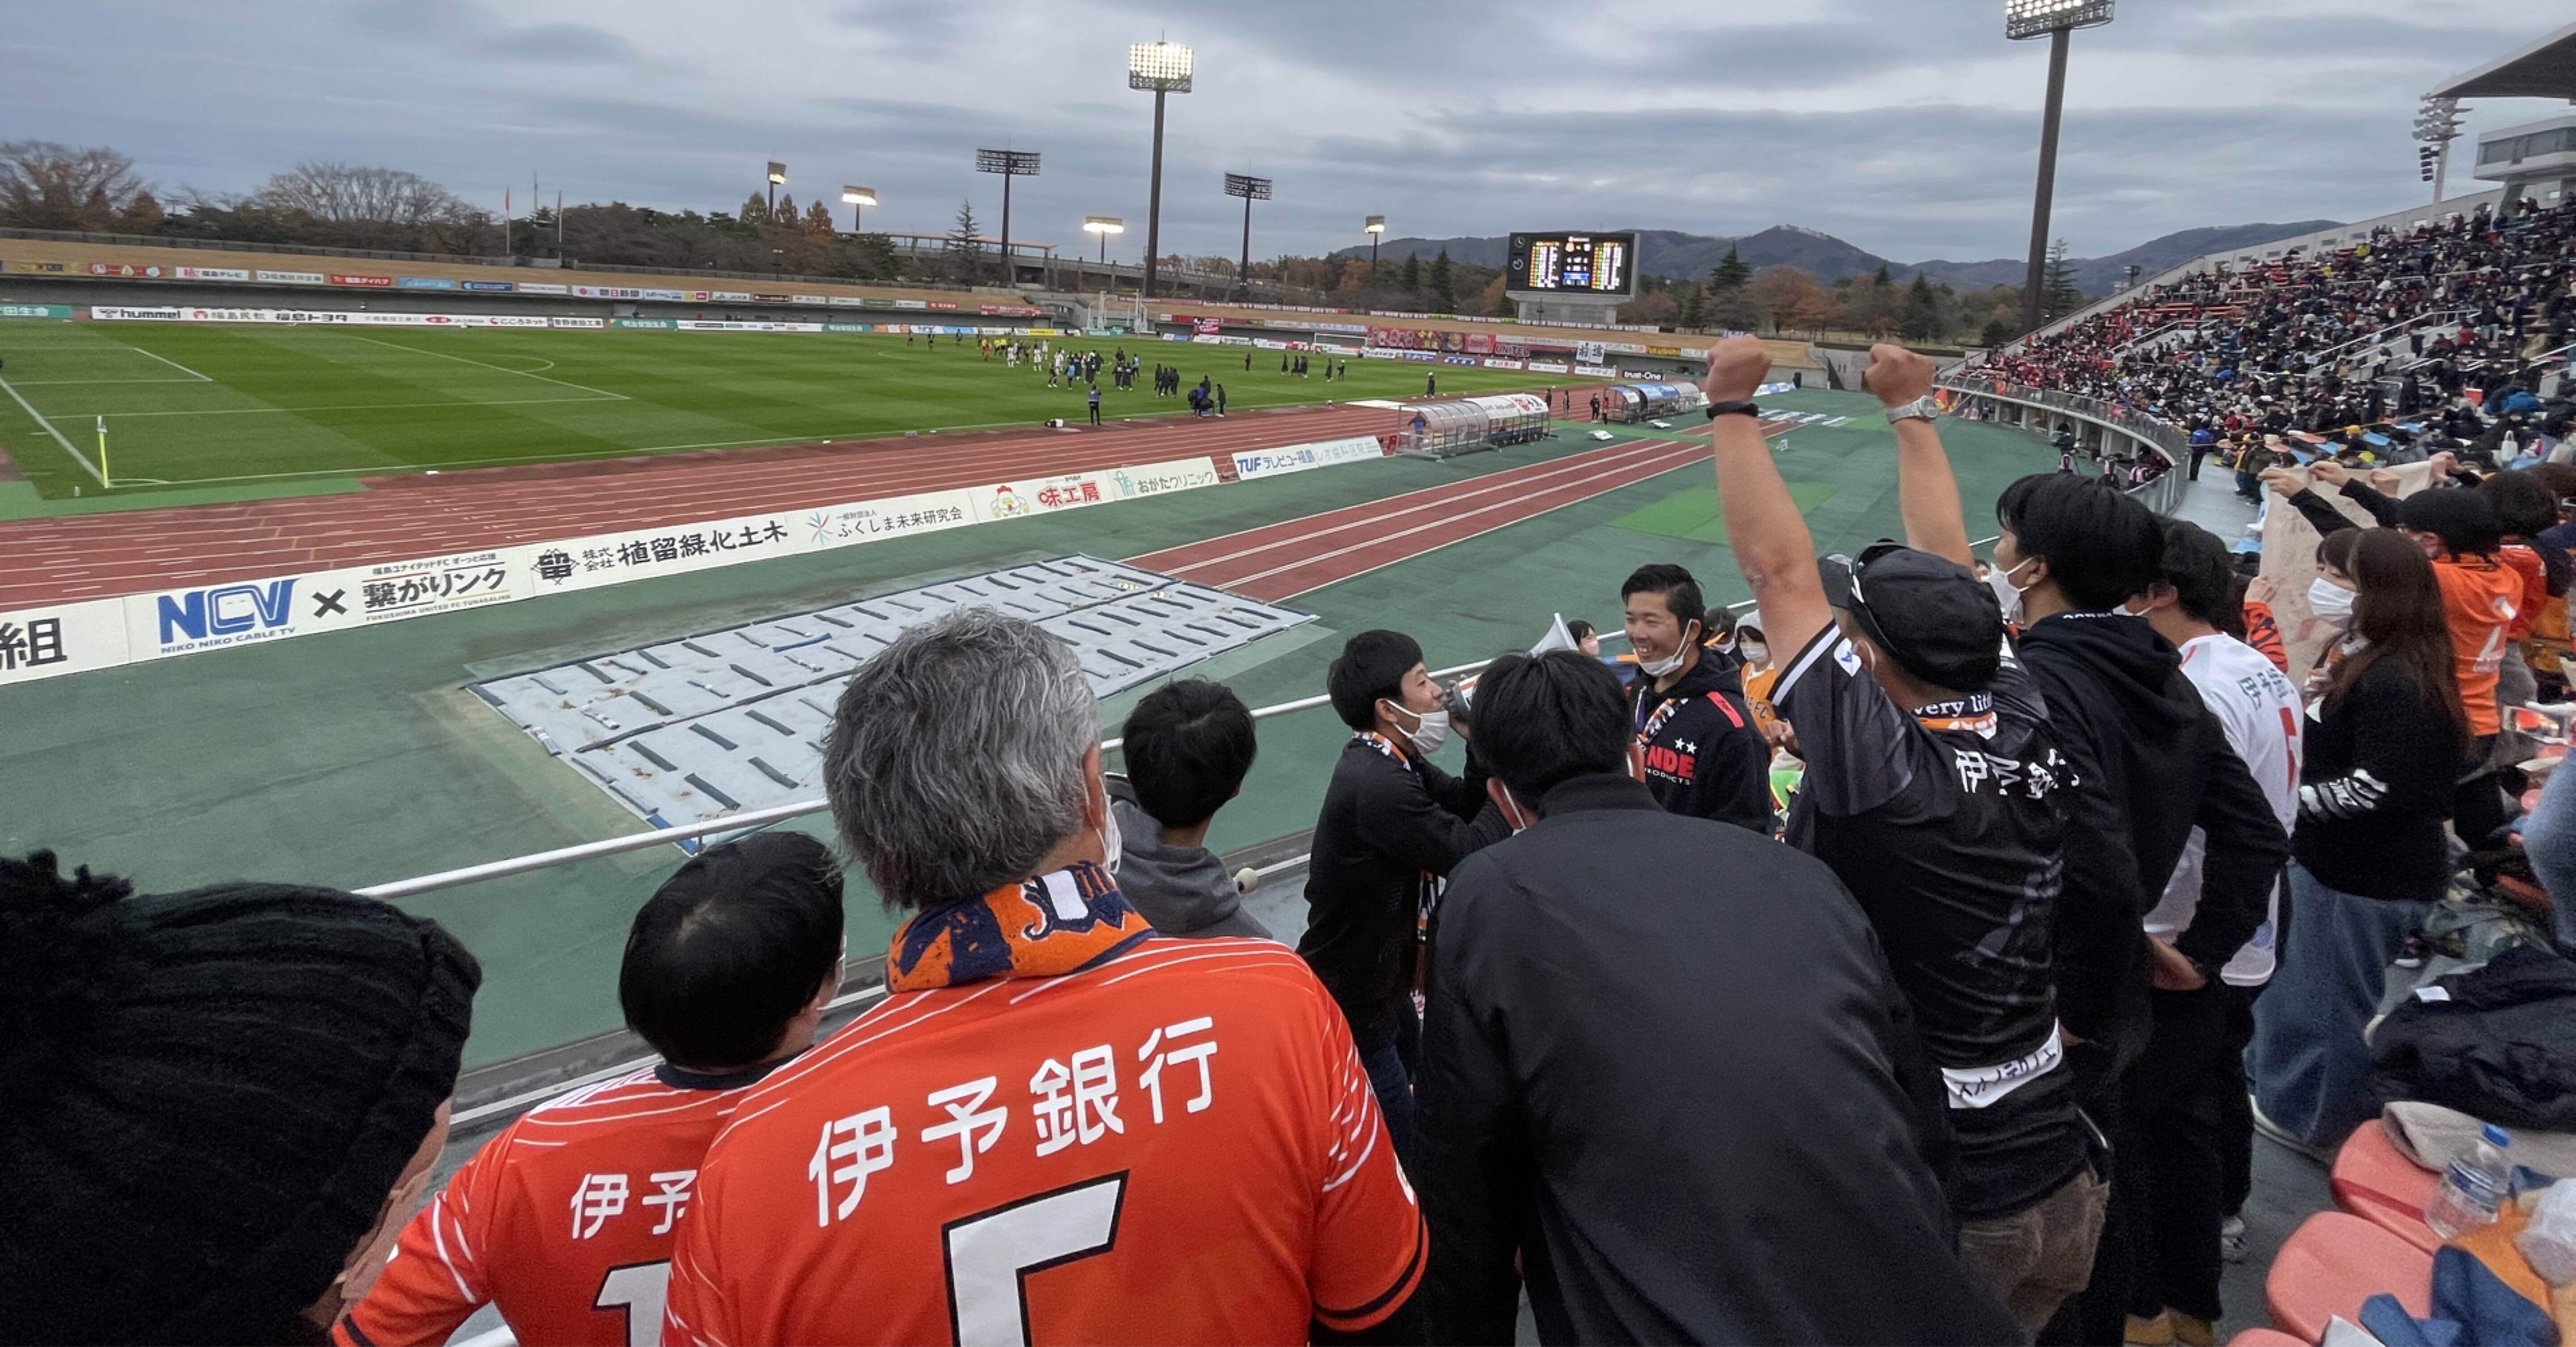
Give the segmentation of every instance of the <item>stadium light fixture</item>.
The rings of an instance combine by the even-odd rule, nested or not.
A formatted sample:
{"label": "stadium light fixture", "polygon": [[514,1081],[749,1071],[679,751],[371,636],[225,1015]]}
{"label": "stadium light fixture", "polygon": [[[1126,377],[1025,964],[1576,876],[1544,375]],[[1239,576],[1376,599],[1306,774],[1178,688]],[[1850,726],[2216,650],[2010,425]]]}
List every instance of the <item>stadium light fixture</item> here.
{"label": "stadium light fixture", "polygon": [[2419,142],[2419,168],[2422,179],[2433,184],[2433,204],[2439,206],[2445,193],[2448,159],[2451,143],[2460,137],[2461,116],[2458,98],[2429,96],[2422,100],[2412,136]]}
{"label": "stadium light fixture", "polygon": [[2110,24],[2114,16],[2115,0],[2005,0],[2006,37],[2015,41],[2046,35],[2052,40],[2031,238],[2023,300],[2023,331],[2033,332],[2042,324],[2044,271],[2070,40],[2073,30]]}
{"label": "stadium light fixture", "polygon": [[1364,232],[1371,237],[1371,274],[1374,279],[1378,261],[1379,246],[1386,229],[1385,217],[1381,215],[1367,216],[1364,222]]}
{"label": "stadium light fixture", "polygon": [[1123,234],[1125,227],[1121,218],[1094,215],[1086,217],[1082,227],[1084,231],[1096,234],[1100,243],[1100,259],[1105,268],[1105,251],[1107,238],[1114,234]]}
{"label": "stadium light fixture", "polygon": [[1153,134],[1149,192],[1148,234],[1141,296],[1148,299],[1154,295],[1159,247],[1159,208],[1166,97],[1170,94],[1192,92],[1194,55],[1190,47],[1158,39],[1152,43],[1130,45],[1128,61],[1128,85],[1131,90],[1148,90],[1154,94]]}
{"label": "stadium light fixture", "polygon": [[770,212],[774,217],[776,206],[777,188],[787,183],[786,165],[779,161],[768,161],[766,178],[768,186],[768,203]]}
{"label": "stadium light fixture", "polygon": [[1240,297],[1249,299],[1249,238],[1252,201],[1272,199],[1272,180],[1233,173],[1226,173],[1224,180],[1225,195],[1241,197],[1245,201],[1242,254],[1238,270],[1237,292]]}
{"label": "stadium light fixture", "polygon": [[873,188],[857,185],[844,184],[840,200],[853,206],[853,233],[860,233],[860,220],[863,207],[880,204]]}
{"label": "stadium light fixture", "polygon": [[1039,174],[1040,158],[1039,153],[1005,150],[977,149],[975,167],[977,172],[1001,175],[1005,177],[1000,233],[1000,243],[1003,280],[1006,285],[1015,283],[1009,248],[1010,182],[1015,176],[1035,176]]}

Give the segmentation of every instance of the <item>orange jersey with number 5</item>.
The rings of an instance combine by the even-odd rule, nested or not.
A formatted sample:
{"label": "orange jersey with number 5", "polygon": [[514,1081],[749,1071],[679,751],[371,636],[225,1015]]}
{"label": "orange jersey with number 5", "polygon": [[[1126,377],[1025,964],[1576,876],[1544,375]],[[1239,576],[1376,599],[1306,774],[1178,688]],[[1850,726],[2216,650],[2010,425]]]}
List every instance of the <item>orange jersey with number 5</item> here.
{"label": "orange jersey with number 5", "polygon": [[1395,1159],[1348,1029],[1334,1003],[1294,951],[1268,940],[1149,940],[1062,976],[1008,976],[897,994],[752,1090],[709,1150],[673,1269],[665,1342],[730,1347],[762,1343],[1304,1343],[1311,1322],[1350,1331],[1382,1321],[1415,1290],[1427,1251],[1414,1195]]}

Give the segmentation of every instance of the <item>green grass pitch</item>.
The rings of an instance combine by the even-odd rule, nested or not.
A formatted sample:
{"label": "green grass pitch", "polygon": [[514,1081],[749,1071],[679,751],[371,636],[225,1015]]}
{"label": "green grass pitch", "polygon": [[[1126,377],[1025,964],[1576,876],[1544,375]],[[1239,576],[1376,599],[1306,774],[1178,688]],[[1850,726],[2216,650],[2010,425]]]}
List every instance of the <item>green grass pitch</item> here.
{"label": "green grass pitch", "polygon": [[[1050,417],[1084,419],[1084,387],[1046,389],[1042,372],[981,359],[975,341],[858,334],[234,326],[22,321],[0,325],[0,443],[44,496],[99,495],[97,421],[104,416],[116,496],[148,497],[169,488],[246,486],[437,468],[460,468],[899,434],[903,431],[1034,425]],[[1186,415],[1184,400],[1151,395],[1151,366],[1176,364],[1193,385],[1203,373],[1226,385],[1230,409],[1419,395],[1435,367],[1444,394],[1529,386],[1546,375],[1352,359],[1348,381],[1281,375],[1279,351],[1241,348],[1115,338],[1053,338],[1058,348],[1139,353],[1148,370],[1136,391],[1116,391],[1102,374],[1105,418]]]}

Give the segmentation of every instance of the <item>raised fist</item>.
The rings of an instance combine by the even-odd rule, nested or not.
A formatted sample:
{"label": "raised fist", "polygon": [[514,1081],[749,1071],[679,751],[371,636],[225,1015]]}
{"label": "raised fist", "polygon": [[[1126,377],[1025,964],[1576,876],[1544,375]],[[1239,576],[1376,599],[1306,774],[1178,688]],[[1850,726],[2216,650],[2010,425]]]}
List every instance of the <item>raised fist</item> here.
{"label": "raised fist", "polygon": [[1872,346],[1863,380],[1863,388],[1891,408],[1922,398],[1931,391],[1935,367],[1929,358],[1894,344],[1880,343]]}
{"label": "raised fist", "polygon": [[1748,336],[1724,338],[1708,351],[1708,371],[1701,387],[1712,403],[1752,400],[1769,372],[1771,358],[1759,339]]}

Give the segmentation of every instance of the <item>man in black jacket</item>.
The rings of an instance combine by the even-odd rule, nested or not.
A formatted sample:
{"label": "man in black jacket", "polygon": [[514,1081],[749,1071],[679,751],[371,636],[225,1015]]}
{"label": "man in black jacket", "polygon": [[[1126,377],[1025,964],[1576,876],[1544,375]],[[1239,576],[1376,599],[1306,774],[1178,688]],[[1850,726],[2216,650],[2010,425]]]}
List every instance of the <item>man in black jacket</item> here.
{"label": "man in black jacket", "polygon": [[[2017,593],[2023,633],[2018,653],[2045,695],[2051,725],[2074,762],[2080,784],[2069,794],[2082,845],[2070,847],[2057,931],[2060,1004],[2084,1108],[2121,1149],[2120,1074],[2144,1047],[2151,1025],[2148,945],[2142,925],[2196,826],[2205,834],[2201,898],[2192,923],[2171,946],[2189,966],[2158,973],[2159,985],[2190,991],[2211,981],[2260,924],[2288,854],[2287,835],[2217,719],[2181,670],[2179,653],[2134,612],[2161,575],[2164,531],[2146,507],[2104,481],[2035,474],[2011,484],[1999,500],[1995,566]],[[2090,1286],[2047,1335],[2050,1340],[2120,1342],[2129,1305],[2133,1239],[2144,1237],[2146,1194],[2122,1181],[2115,1161],[2110,1212]]]}
{"label": "man in black jacket", "polygon": [[1354,733],[1334,768],[1312,838],[1307,889],[1308,925],[1297,946],[1346,1015],[1398,1154],[1410,1157],[1414,1106],[1411,1085],[1420,1051],[1420,1022],[1412,998],[1421,930],[1443,881],[1464,856],[1508,834],[1509,827],[1486,797],[1484,771],[1471,754],[1465,777],[1455,779],[1428,761],[1447,738],[1449,725],[1441,691],[1428,676],[1419,644],[1401,633],[1379,630],[1353,635],[1327,673],[1332,707]]}
{"label": "man in black jacket", "polygon": [[1993,1343],[2019,1337],[2013,1319],[1956,1254],[1939,1184],[1920,1152],[1917,1108],[1899,1082],[1903,1005],[1889,984],[1868,923],[1824,865],[1744,831],[1663,812],[1636,778],[1642,767],[1613,676],[1595,660],[1562,652],[1499,659],[1480,680],[1479,749],[1498,775],[1488,791],[1523,832],[1462,862],[1435,921],[1421,1096],[1419,1182],[1432,1248],[1422,1295],[1432,1342],[1509,1343],[1524,1275],[1541,1341]]}
{"label": "man in black jacket", "polygon": [[1659,804],[1670,812],[1729,823],[1768,834],[1773,828],[1768,772],[1771,748],[1754,726],[1734,658],[1703,646],[1709,621],[1700,588],[1691,573],[1677,565],[1658,563],[1639,567],[1622,586],[1626,630],[1639,664],[1628,689],[1632,730],[1645,751],[1645,783]]}
{"label": "man in black jacket", "polygon": [[1733,549],[1757,601],[1771,649],[1789,651],[1770,696],[1808,766],[1785,832],[1788,843],[1828,864],[1850,889],[1877,932],[1941,1079],[1958,1156],[1947,1186],[1967,1260],[2031,1332],[2089,1280],[2106,1197],[2058,1038],[2058,975],[2050,942],[2065,854],[2075,847],[2062,810],[2070,776],[2026,673],[2002,657],[2003,621],[1995,595],[1975,578],[1954,480],[1929,415],[1930,360],[1892,345],[1874,348],[1865,386],[1889,407],[1896,440],[1900,505],[1911,547],[1883,542],[1854,559],[1811,560],[1812,540],[1759,433],[1750,397],[1768,366],[1759,343],[1744,339],[1712,350],[1709,379],[1719,480]]}

